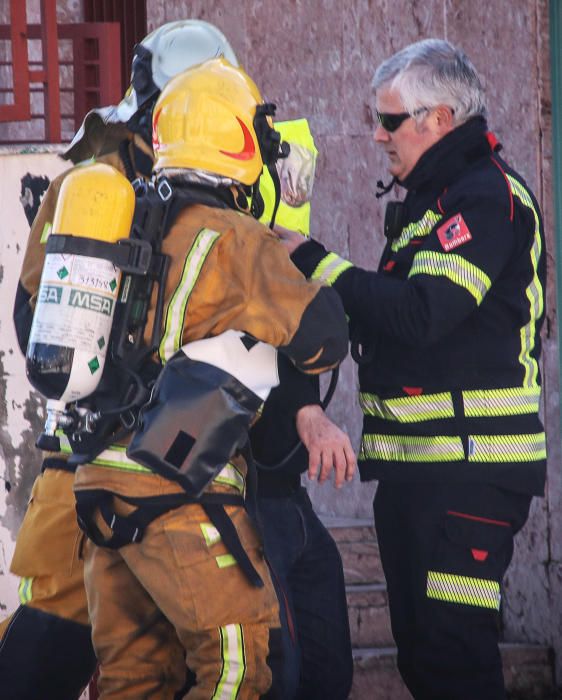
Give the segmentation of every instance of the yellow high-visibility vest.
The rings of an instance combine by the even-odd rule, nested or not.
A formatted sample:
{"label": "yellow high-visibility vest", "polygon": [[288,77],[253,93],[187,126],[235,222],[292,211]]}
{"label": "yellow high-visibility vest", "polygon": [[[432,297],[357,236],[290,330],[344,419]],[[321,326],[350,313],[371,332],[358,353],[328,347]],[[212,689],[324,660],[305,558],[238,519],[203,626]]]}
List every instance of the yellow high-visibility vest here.
{"label": "yellow high-visibility vest", "polygon": [[[275,129],[280,132],[282,139],[291,145],[295,144],[308,150],[310,154],[310,161],[314,166],[318,152],[307,120],[302,119],[280,122],[275,122]],[[293,206],[285,201],[282,196],[276,216],[276,223],[286,228],[297,231],[308,237],[310,233],[310,200],[306,201],[298,206]],[[273,183],[269,173],[265,167],[260,180],[260,192],[263,198],[265,207],[260,221],[268,225],[271,219],[275,200],[275,192]],[[313,178],[314,172],[313,168],[310,176]]]}

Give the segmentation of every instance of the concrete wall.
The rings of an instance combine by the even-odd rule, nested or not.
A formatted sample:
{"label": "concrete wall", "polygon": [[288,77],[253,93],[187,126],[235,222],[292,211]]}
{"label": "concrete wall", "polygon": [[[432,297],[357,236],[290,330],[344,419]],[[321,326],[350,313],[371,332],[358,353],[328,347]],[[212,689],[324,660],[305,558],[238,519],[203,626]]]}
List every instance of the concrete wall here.
{"label": "concrete wall", "polygon": [[[508,638],[549,643],[562,655],[562,517],[560,479],[561,456],[559,418],[558,333],[554,263],[554,236],[552,196],[551,115],[547,0],[474,0],[470,3],[459,0],[290,0],[193,0],[147,0],[149,29],[176,18],[201,17],[218,25],[228,36],[244,66],[255,79],[267,100],[277,101],[280,119],[308,116],[320,150],[313,210],[313,234],[363,267],[374,267],[382,248],[381,226],[385,203],[374,200],[374,184],[378,178],[387,179],[382,158],[372,142],[373,110],[369,84],[375,67],[382,59],[410,42],[430,36],[444,37],[464,48],[482,74],[488,94],[490,125],[504,145],[504,156],[526,179],[540,200],[546,221],[549,274],[543,360],[544,396],[543,412],[548,431],[549,467],[546,499],[534,501],[530,520],[518,538],[514,560],[508,579],[504,619]],[[27,387],[10,320],[12,300],[27,229],[18,201],[20,175],[29,170],[37,174],[54,173],[62,165],[49,155],[23,156],[8,155],[0,158],[1,198],[4,226],[0,287],[5,304],[0,309],[0,380],[5,391],[0,407],[0,467],[15,484],[9,495],[0,494],[0,606],[14,606],[14,583],[3,579],[37,462],[32,450],[32,435],[42,419],[41,402]],[[336,494],[330,486],[310,487],[318,510],[327,515],[370,517],[373,486],[355,482]],[[355,445],[359,445],[360,413],[356,404],[356,373],[350,361],[345,366],[330,414],[351,433]],[[60,2],[60,10],[71,9],[68,2]],[[59,21],[69,21],[68,13]]]}

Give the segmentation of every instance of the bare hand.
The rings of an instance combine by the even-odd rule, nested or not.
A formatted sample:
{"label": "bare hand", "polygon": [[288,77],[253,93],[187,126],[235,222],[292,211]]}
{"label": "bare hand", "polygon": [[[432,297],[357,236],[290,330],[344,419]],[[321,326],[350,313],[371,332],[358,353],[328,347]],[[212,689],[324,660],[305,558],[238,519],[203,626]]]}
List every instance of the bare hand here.
{"label": "bare hand", "polygon": [[273,230],[278,236],[281,241],[286,247],[290,254],[307,240],[300,232],[288,229],[277,224],[275,224]]}
{"label": "bare hand", "polygon": [[318,483],[326,482],[333,468],[335,472],[335,487],[340,489],[345,481],[352,481],[356,468],[356,458],[348,436],[328,418],[320,406],[316,405],[309,405],[301,408],[296,414],[296,425],[299,436],[309,453],[309,460],[308,477],[312,480],[318,476]]}

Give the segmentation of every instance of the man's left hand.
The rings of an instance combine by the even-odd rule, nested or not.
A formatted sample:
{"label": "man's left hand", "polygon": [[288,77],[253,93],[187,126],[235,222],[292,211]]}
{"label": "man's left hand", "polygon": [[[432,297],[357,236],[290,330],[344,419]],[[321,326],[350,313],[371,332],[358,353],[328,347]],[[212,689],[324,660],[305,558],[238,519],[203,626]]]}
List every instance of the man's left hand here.
{"label": "man's left hand", "polygon": [[296,414],[296,425],[298,434],[309,453],[309,462],[308,477],[312,480],[318,477],[318,483],[326,482],[333,468],[335,474],[335,487],[340,489],[345,481],[352,481],[356,468],[356,457],[347,434],[330,420],[319,405],[309,405],[301,408]]}

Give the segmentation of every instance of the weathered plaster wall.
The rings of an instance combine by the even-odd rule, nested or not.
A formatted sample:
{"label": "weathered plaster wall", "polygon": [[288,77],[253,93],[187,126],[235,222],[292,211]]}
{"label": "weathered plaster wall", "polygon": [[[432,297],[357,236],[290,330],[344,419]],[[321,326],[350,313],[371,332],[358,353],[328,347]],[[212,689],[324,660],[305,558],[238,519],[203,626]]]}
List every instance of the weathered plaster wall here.
{"label": "weathered plaster wall", "polygon": [[[231,3],[224,0],[147,0],[149,29],[176,18],[201,17],[218,25],[228,36],[244,66],[260,86],[265,97],[279,104],[279,118],[309,117],[320,151],[313,211],[313,231],[330,246],[363,266],[374,267],[382,248],[381,230],[385,202],[374,199],[375,180],[386,179],[382,157],[372,143],[373,113],[369,83],[377,63],[409,42],[429,36],[445,37],[464,48],[483,76],[489,98],[490,125],[504,144],[506,158],[523,174],[539,198],[545,215],[549,274],[543,360],[544,398],[543,412],[548,433],[549,463],[546,499],[534,501],[530,520],[518,538],[514,560],[507,582],[504,621],[508,638],[549,643],[562,657],[562,505],[560,468],[562,463],[559,422],[558,331],[554,261],[554,235],[552,197],[551,112],[548,30],[548,0],[472,0],[346,0],[240,0]],[[14,582],[6,583],[5,573],[32,479],[31,473],[23,475],[22,465],[39,466],[31,454],[33,429],[41,420],[41,409],[26,384],[11,325],[11,305],[27,228],[18,201],[19,177],[28,169],[37,174],[54,172],[62,166],[53,156],[35,156],[24,166],[20,156],[0,157],[0,195],[4,224],[0,285],[3,303],[0,313],[0,397],[0,476],[4,470],[16,486],[10,495],[0,494],[0,605],[15,605]],[[355,482],[336,494],[329,486],[311,488],[317,509],[324,514],[369,517],[373,486]],[[340,385],[329,413],[348,430],[357,446],[360,432],[360,413],[356,405],[356,373],[350,361],[342,368]],[[77,5],[70,0],[60,3],[59,22],[79,19]],[[39,0],[27,3],[31,13]],[[0,23],[5,3],[0,0]]]}
{"label": "weathered plaster wall", "polygon": [[35,436],[42,426],[44,418],[42,402],[37,393],[32,391],[26,379],[24,361],[18,347],[11,317],[11,310],[29,228],[19,201],[20,179],[27,172],[53,177],[67,166],[53,153],[0,155],[0,211],[4,212],[2,236],[2,246],[0,250],[0,274],[1,296],[3,300],[0,322],[1,347],[0,352],[0,476],[11,484],[11,492],[6,492],[0,483],[0,608],[7,604],[4,593],[10,591],[9,600],[13,599],[13,580],[8,589],[4,582],[13,550],[13,540],[24,514],[32,483],[40,465],[39,455],[34,447]]}
{"label": "weathered plaster wall", "polygon": [[53,177],[68,166],[54,153],[12,154],[0,153],[0,209],[2,213],[0,259],[0,297],[3,301],[0,308],[0,478],[8,481],[12,487],[10,492],[5,491],[4,482],[0,482],[0,611],[17,606],[17,581],[8,572],[14,546],[15,536],[23,517],[33,481],[40,467],[40,456],[34,445],[36,436],[44,421],[44,407],[39,395],[32,390],[26,379],[24,360],[18,347],[11,316],[15,293],[29,229],[19,198],[21,177],[27,173]]}

